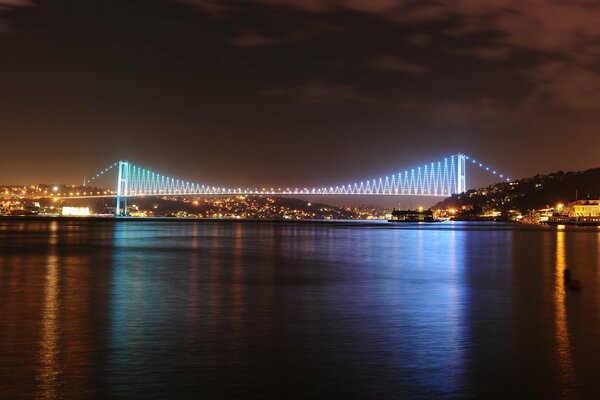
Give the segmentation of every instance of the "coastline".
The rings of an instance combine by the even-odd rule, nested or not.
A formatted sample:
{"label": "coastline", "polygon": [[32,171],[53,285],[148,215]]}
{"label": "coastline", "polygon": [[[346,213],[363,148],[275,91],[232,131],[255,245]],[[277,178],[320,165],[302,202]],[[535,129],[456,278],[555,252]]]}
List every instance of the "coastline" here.
{"label": "coastline", "polygon": [[[479,220],[459,221],[442,221],[438,223],[410,222],[397,223],[384,220],[327,220],[303,219],[229,218],[189,218],[167,217],[125,217],[103,216],[83,216],[79,217],[57,216],[12,216],[0,215],[0,222],[8,221],[13,222],[52,222],[87,223],[91,222],[96,223],[116,224],[129,223],[180,223],[233,224],[231,223],[278,225],[306,225],[340,227],[403,229],[431,229],[454,230],[477,229],[483,227],[494,229],[511,229],[511,227],[519,227],[526,230],[539,230],[556,231],[558,226],[545,224],[532,224],[510,221],[483,221]],[[586,230],[596,233],[595,227],[587,225],[583,226],[567,225],[566,228],[581,231]]]}
{"label": "coastline", "polygon": [[282,219],[260,218],[190,218],[168,217],[126,217],[104,216],[80,216],[75,217],[63,216],[37,216],[33,215],[25,216],[5,216],[0,215],[0,221],[58,221],[62,222],[67,221],[71,222],[78,221],[86,221],[113,223],[140,222],[174,222],[191,223],[189,222],[226,223],[238,222],[245,223],[254,223],[258,222],[262,223],[279,224],[295,224],[350,225],[372,226],[393,225],[386,220],[340,220],[308,219]]}

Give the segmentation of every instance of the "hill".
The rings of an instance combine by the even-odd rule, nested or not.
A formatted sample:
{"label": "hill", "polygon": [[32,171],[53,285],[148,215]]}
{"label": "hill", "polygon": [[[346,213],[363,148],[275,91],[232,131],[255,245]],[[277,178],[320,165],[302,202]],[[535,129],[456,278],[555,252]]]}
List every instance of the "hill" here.
{"label": "hill", "polygon": [[491,185],[485,188],[473,189],[461,194],[451,196],[433,206],[432,209],[446,209],[455,208],[461,210],[468,210],[468,213],[476,214],[491,210],[507,211],[516,210],[523,213],[529,210],[543,208],[560,203],[567,203],[575,199],[577,193],[579,199],[589,196],[593,198],[600,198],[600,167],[579,172],[566,172],[560,171],[546,175],[536,175],[530,178],[526,178],[510,182],[504,182]]}

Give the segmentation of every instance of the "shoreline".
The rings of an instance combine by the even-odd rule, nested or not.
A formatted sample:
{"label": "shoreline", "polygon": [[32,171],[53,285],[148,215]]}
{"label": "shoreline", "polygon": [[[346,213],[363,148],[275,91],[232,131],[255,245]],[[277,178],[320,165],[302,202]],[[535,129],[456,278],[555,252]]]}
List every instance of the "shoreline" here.
{"label": "shoreline", "polygon": [[379,226],[391,224],[386,220],[340,220],[308,219],[246,218],[190,218],[168,217],[126,217],[104,216],[77,216],[73,217],[67,216],[37,216],[33,215],[23,216],[12,216],[0,215],[0,221],[67,221],[71,222],[78,221],[87,221],[112,223],[141,222],[181,222],[185,223],[198,222],[205,222],[212,223],[216,222],[229,223],[233,222],[252,223],[293,224],[303,223],[316,224],[341,224],[356,225],[360,224],[361,226],[370,225],[375,225]]}
{"label": "shoreline", "polygon": [[[391,222],[386,219],[374,220],[353,220],[333,219],[329,220],[321,219],[294,219],[272,218],[190,218],[168,217],[126,217],[104,216],[48,216],[28,215],[16,216],[0,215],[0,221],[41,221],[96,222],[117,223],[140,222],[175,222],[190,223],[194,222],[219,223],[232,223],[236,222],[247,223],[290,224],[344,225],[377,226],[410,226],[429,225],[433,226],[442,224],[447,225],[454,222],[454,221],[442,221],[438,223],[412,222]],[[518,223],[502,221],[456,221],[457,222],[469,222],[474,225],[478,223],[488,224],[509,225],[519,225]]]}
{"label": "shoreline", "polygon": [[[510,221],[481,221],[476,220],[444,221],[436,223],[414,222],[391,222],[385,219],[377,220],[353,220],[293,219],[247,218],[189,218],[167,217],[126,217],[104,216],[38,216],[34,215],[22,216],[14,216],[0,215],[0,221],[46,222],[56,221],[61,222],[97,222],[114,224],[121,223],[131,223],[135,222],[148,223],[154,222],[159,223],[243,223],[280,224],[345,226],[366,227],[400,227],[442,226],[446,228],[472,226],[521,226],[536,229],[556,228],[548,224],[532,224]],[[591,225],[577,226],[572,224],[568,227],[589,228]],[[454,225],[457,221],[461,225]]]}

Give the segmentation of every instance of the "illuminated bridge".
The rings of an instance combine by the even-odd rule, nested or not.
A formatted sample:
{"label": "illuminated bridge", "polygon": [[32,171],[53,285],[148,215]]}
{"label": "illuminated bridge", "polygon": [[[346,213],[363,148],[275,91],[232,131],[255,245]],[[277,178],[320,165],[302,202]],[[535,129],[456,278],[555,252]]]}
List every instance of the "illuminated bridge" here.
{"label": "illuminated bridge", "polygon": [[223,187],[193,182],[168,176],[136,165],[127,161],[117,161],[102,170],[85,182],[87,184],[116,171],[116,214],[121,215],[121,202],[126,209],[127,197],[156,196],[177,196],[194,195],[203,196],[226,195],[275,195],[288,196],[327,195],[331,196],[342,195],[429,196],[445,197],[466,191],[466,165],[473,165],[489,172],[502,180],[511,181],[505,175],[464,154],[456,154],[439,160],[392,174],[358,182],[318,187],[290,188],[243,188]]}

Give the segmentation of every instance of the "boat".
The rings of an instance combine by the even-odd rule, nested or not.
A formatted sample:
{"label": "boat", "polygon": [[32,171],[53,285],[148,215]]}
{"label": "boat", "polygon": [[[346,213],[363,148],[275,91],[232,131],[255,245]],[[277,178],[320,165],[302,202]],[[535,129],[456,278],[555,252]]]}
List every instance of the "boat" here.
{"label": "boat", "polygon": [[388,222],[440,222],[440,220],[434,218],[432,210],[424,210],[420,209],[416,210],[397,210],[394,208],[391,214],[391,219],[388,220]]}

